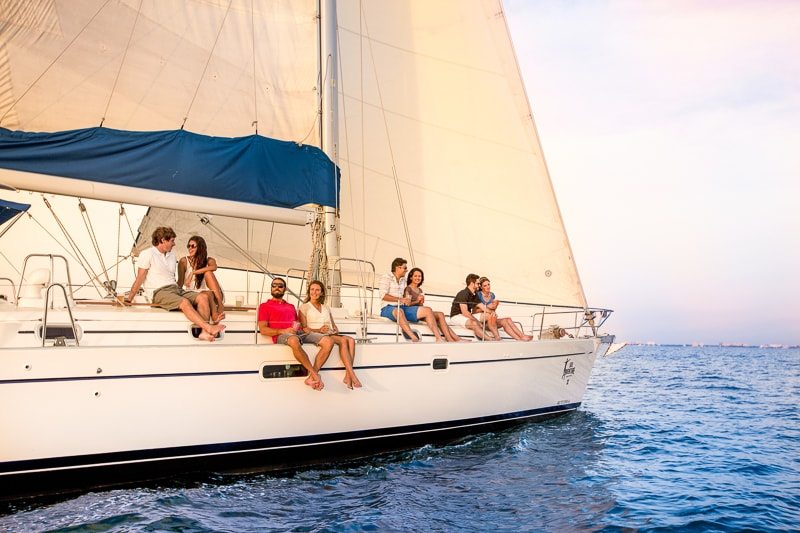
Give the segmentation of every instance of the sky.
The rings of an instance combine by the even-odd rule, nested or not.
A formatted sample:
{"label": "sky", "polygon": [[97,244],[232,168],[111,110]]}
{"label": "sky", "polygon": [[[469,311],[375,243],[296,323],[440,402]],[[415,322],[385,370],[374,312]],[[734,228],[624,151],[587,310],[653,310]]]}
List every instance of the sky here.
{"label": "sky", "polygon": [[616,310],[607,326],[621,340],[664,343],[721,342],[800,344],[800,23],[800,1],[572,1],[503,0],[518,61],[589,304]]}

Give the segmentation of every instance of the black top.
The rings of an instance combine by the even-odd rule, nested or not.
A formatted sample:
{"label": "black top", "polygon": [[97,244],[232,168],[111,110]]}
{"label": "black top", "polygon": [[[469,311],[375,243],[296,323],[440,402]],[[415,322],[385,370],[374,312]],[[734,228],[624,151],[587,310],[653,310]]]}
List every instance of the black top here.
{"label": "black top", "polygon": [[451,306],[451,317],[461,314],[460,304],[465,303],[470,313],[472,313],[476,305],[480,303],[480,301],[476,293],[474,294],[469,291],[469,289],[465,288],[460,291],[455,297]]}

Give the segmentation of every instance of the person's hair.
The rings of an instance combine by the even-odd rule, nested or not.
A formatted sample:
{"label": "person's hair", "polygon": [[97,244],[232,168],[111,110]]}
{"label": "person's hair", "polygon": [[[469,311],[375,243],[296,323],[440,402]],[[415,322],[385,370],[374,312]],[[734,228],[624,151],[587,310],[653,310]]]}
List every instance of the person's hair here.
{"label": "person's hair", "polygon": [[392,261],[391,266],[391,273],[394,273],[397,267],[401,266],[404,264],[408,264],[406,260],[400,257],[397,257]]}
{"label": "person's hair", "polygon": [[169,240],[176,237],[176,233],[174,231],[171,227],[157,227],[154,231],[152,235],[152,246],[158,246],[162,240]]}
{"label": "person's hair", "polygon": [[480,277],[478,281],[478,286],[481,287],[482,287],[483,283],[487,281],[491,281],[487,277],[483,276],[484,277]]}
{"label": "person's hair", "polygon": [[424,281],[424,273],[420,268],[414,267],[416,268],[412,268],[408,274],[407,279],[407,285],[411,284],[412,277],[415,272],[419,272],[421,276],[421,281],[420,279],[419,287],[421,287]]}
{"label": "person's hair", "polygon": [[312,280],[308,285],[306,293],[306,297],[305,302],[307,303],[311,301],[310,290],[312,285],[318,285],[321,290],[321,294],[319,298],[319,303],[324,305],[326,297],[326,291],[323,283],[317,280]]}
{"label": "person's hair", "polygon": [[[197,270],[206,267],[208,263],[207,245],[203,237],[195,235],[190,238],[188,242],[195,242],[196,248],[193,264],[193,270]],[[195,287],[199,289],[201,286],[204,280],[205,273],[195,276]]]}
{"label": "person's hair", "polygon": [[479,278],[479,276],[475,274],[471,273],[466,276],[466,284],[467,286],[474,281],[477,281]]}

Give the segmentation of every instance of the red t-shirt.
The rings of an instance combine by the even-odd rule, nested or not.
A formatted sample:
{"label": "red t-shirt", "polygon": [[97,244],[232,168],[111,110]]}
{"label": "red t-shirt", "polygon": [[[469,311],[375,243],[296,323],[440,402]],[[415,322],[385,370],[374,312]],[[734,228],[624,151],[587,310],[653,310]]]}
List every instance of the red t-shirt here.
{"label": "red t-shirt", "polygon": [[[293,322],[297,321],[297,313],[294,306],[282,300],[278,300],[273,298],[261,304],[258,309],[258,322],[266,321],[268,326],[275,329],[283,329],[291,327]],[[272,336],[273,342],[277,343],[277,336]]]}

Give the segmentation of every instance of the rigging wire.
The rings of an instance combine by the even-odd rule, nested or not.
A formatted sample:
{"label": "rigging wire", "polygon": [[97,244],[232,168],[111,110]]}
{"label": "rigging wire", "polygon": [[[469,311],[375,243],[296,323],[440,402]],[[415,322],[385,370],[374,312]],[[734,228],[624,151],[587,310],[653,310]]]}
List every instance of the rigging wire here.
{"label": "rigging wire", "polygon": [[68,249],[63,245],[62,241],[58,239],[37,220],[32,214],[28,213],[29,217],[46,233],[62,248],[62,250],[74,260],[80,262],[78,258]]}
{"label": "rigging wire", "polygon": [[196,86],[195,91],[185,115],[181,128],[183,131],[186,121],[187,121],[200,87],[201,86],[209,65],[212,58],[217,44],[228,15],[233,0],[230,0],[226,9],[225,14],[216,35],[214,42],[210,51],[200,78]]}
{"label": "rigging wire", "polygon": [[[44,203],[53,216],[57,224],[61,230],[70,246],[76,254],[78,256],[72,255],[75,259],[84,270],[88,277],[96,279],[98,276],[93,270],[87,259],[80,250],[62,222],[57,215],[46,197],[42,196]],[[96,284],[92,284],[102,299],[103,296]]]}
{"label": "rigging wire", "polygon": [[370,34],[366,15],[364,18],[364,27],[369,45],[369,50],[373,72],[375,73],[376,87],[379,99],[380,107],[384,125],[391,161],[392,174],[396,189],[400,212],[411,262],[411,264],[416,264],[412,245],[410,235],[408,223],[400,186],[400,182],[397,174],[395,157],[392,145],[385,108],[384,107],[382,93],[377,74],[377,68]]}
{"label": "rigging wire", "polygon": [[110,280],[108,276],[104,260],[100,248],[88,211],[82,201],[82,199],[79,199],[78,205],[91,243],[99,260],[100,267],[105,275],[106,280],[103,284],[109,294],[113,293]]}
{"label": "rigging wire", "polygon": [[14,265],[8,257],[1,251],[0,250],[0,254],[18,275],[21,275],[21,273]]}
{"label": "rigging wire", "polygon": [[112,99],[126,58],[139,17],[141,10],[143,0],[140,0],[137,10],[135,19],[129,35],[125,50],[119,67],[110,93],[100,123],[100,127],[102,127],[106,118],[110,105]]}
{"label": "rigging wire", "polygon": [[25,90],[11,105],[0,118],[0,125],[6,116],[50,70],[60,59],[72,45],[83,33],[110,1],[111,0],[106,0],[92,16],[89,20],[66,46],[50,63],[44,70]]}

